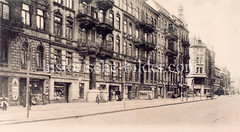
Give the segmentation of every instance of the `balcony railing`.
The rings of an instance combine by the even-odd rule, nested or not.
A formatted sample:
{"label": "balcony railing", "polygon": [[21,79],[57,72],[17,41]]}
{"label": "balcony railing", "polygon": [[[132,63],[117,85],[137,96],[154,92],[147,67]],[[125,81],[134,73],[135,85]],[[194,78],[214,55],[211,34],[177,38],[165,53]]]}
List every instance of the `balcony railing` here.
{"label": "balcony railing", "polygon": [[105,36],[106,35],[110,33],[112,33],[113,29],[114,31],[113,20],[106,18],[101,17],[99,18],[98,31],[99,33]]}
{"label": "balcony railing", "polygon": [[93,54],[98,53],[99,49],[99,43],[95,42],[93,42],[89,39],[79,39],[78,42],[78,47],[79,53],[88,54]]}
{"label": "balcony railing", "polygon": [[113,51],[114,53],[113,46],[113,42],[111,41],[106,41],[106,43],[103,43],[100,47],[99,53],[98,54],[100,57],[109,58],[113,56]]}
{"label": "balcony railing", "polygon": [[169,28],[164,30],[165,37],[169,38],[168,39],[176,41],[178,38],[178,36],[176,30],[173,29],[173,28]]}
{"label": "balcony railing", "polygon": [[105,11],[106,11],[111,8],[113,7],[114,3],[114,1],[112,0],[97,0],[96,2],[99,9]]}
{"label": "balcony railing", "polygon": [[94,17],[93,10],[92,12],[91,8],[82,8],[84,9],[79,9],[78,12],[78,16],[77,14],[78,20],[80,23],[80,27],[89,28],[91,28],[97,25],[98,24],[98,20],[97,19],[95,15]]}
{"label": "balcony railing", "polygon": [[182,40],[182,46],[185,47],[189,47],[190,45],[189,41],[187,40]]}

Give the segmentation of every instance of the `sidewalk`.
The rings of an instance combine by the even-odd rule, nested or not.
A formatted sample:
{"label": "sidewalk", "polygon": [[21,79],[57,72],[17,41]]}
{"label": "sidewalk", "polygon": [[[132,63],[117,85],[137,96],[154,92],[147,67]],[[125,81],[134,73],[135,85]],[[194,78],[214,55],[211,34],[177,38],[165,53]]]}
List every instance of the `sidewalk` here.
{"label": "sidewalk", "polygon": [[125,109],[124,106],[124,101],[119,101],[103,103],[98,104],[96,103],[91,102],[71,103],[58,103],[54,104],[40,105],[32,106],[32,110],[30,110],[29,118],[26,118],[27,113],[26,108],[24,108],[20,106],[15,106],[9,107],[7,111],[4,111],[0,110],[0,125],[13,124],[32,122],[63,119],[72,118],[77,118],[81,117],[92,116],[102,114],[114,113],[124,111],[128,111],[133,110],[150,108],[157,107],[180,104],[196,102],[201,101],[208,101],[211,99],[210,98],[206,100],[206,97],[202,97],[200,101],[200,97],[194,97],[193,101],[193,97],[189,97],[187,102],[185,97],[184,96],[183,101],[181,98],[173,99],[164,99],[142,100],[126,100],[125,103]]}

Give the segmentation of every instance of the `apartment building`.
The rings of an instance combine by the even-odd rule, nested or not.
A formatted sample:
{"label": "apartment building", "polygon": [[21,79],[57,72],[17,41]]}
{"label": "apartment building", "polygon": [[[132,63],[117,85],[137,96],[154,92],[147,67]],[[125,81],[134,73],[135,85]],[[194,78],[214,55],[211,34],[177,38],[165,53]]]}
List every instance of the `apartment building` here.
{"label": "apartment building", "polygon": [[188,84],[193,91],[202,95],[203,95],[210,91],[211,90],[213,90],[214,81],[215,63],[215,52],[208,47],[207,46],[205,43],[195,37],[196,38],[192,38],[190,44],[190,52],[189,50],[190,56],[190,63],[189,61],[190,67],[190,72],[187,77],[188,79]]}
{"label": "apartment building", "polygon": [[[1,13],[1,55],[0,78],[2,82],[0,96],[8,97],[9,102],[14,105],[21,105],[25,98],[27,81],[26,77],[30,76],[30,87],[37,102],[41,103],[43,94],[47,95],[50,103],[65,102],[90,101],[95,101],[97,95],[106,101],[111,101],[118,100],[118,97],[123,96],[129,99],[138,99],[144,97],[153,98],[178,96],[185,91],[187,87],[186,80],[187,70],[177,70],[181,64],[184,65],[189,63],[189,45],[187,25],[185,22],[183,14],[183,7],[179,5],[179,16],[177,17],[171,14],[155,1],[135,0],[46,0],[31,1],[29,0],[16,1],[1,0],[0,3],[3,10]],[[153,66],[161,64],[166,67],[159,67]]]}

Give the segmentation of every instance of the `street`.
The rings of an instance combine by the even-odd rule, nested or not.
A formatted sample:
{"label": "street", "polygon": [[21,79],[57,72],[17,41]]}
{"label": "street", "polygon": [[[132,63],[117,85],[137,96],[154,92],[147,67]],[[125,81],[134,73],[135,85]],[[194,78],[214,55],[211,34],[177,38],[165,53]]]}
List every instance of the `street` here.
{"label": "street", "polygon": [[171,131],[181,130],[188,131],[207,131],[211,132],[216,131],[224,131],[239,132],[240,128],[240,110],[239,112],[240,104],[240,96],[222,96],[218,98],[213,100],[211,100],[198,102],[167,106],[163,107],[148,108],[144,109],[127,111],[114,113],[97,115],[77,118],[72,118],[59,120],[45,121],[32,122],[20,124],[10,125],[4,126],[4,129],[13,130],[28,130],[29,125],[36,130],[33,131],[41,131],[45,129],[47,131],[51,130],[58,131],[72,130],[74,131],[78,130],[87,131],[104,131],[108,130],[119,131],[133,131],[131,130],[138,131],[160,130]]}

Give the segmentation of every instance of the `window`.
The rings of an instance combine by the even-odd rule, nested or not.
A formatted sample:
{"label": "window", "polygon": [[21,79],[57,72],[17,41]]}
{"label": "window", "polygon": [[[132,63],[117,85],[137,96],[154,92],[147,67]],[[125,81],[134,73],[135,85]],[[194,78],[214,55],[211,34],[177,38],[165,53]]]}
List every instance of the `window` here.
{"label": "window", "polygon": [[8,64],[8,41],[7,43],[6,39],[1,39],[0,48],[0,66],[5,65],[3,64]]}
{"label": "window", "polygon": [[139,19],[139,8],[137,6],[136,11],[136,18]]}
{"label": "window", "polygon": [[68,20],[66,22],[66,38],[71,39],[72,39],[73,35],[72,36],[73,32],[73,22]]}
{"label": "window", "polygon": [[199,73],[199,67],[196,67],[196,73]]}
{"label": "window", "polygon": [[115,52],[120,53],[120,39],[118,37],[116,40],[116,45]]}
{"label": "window", "polygon": [[127,11],[127,1],[125,0],[123,0],[123,10]]}
{"label": "window", "polygon": [[120,7],[120,0],[115,0],[115,5],[119,7]]}
{"label": "window", "polygon": [[129,35],[132,35],[132,24],[130,24],[129,27]]}
{"label": "window", "polygon": [[109,15],[110,21],[110,23],[113,27],[114,23],[114,17],[113,13],[110,13]]}
{"label": "window", "polygon": [[66,64],[67,72],[73,71],[72,70],[72,53],[71,52],[67,52],[66,55]]}
{"label": "window", "polygon": [[43,14],[43,10],[39,9],[37,9],[37,13],[36,16],[37,14],[36,19],[37,23],[36,21],[37,25],[37,28],[40,29],[44,29],[44,20],[45,22]]}
{"label": "window", "polygon": [[8,2],[7,2],[4,0],[2,1],[0,1],[0,17],[4,19],[9,20],[9,9]]}
{"label": "window", "polygon": [[127,55],[127,43],[125,41],[124,44],[123,49],[124,47],[123,51],[123,54]]}
{"label": "window", "polygon": [[132,44],[129,44],[129,56],[132,56]]}
{"label": "window", "polygon": [[199,57],[196,57],[196,62],[198,65],[199,61]]}
{"label": "window", "polygon": [[135,81],[138,81],[139,75],[139,68],[140,67],[136,66],[135,77]]}
{"label": "window", "polygon": [[101,74],[105,74],[105,67],[104,63],[105,65],[105,60],[100,60],[100,65],[101,67],[100,72]]}
{"label": "window", "polygon": [[103,15],[103,11],[101,10],[99,10],[98,14],[99,12],[98,16],[100,17],[98,17],[100,22],[103,22],[104,20]]}
{"label": "window", "polygon": [[23,43],[21,51],[21,68],[23,69],[27,69],[27,62],[29,55],[29,47],[28,43]]}
{"label": "window", "polygon": [[120,75],[120,63],[116,62],[116,66],[117,70],[116,72],[117,80],[119,79]]}
{"label": "window", "polygon": [[200,73],[203,73],[203,69],[204,68],[200,67]]}
{"label": "window", "polygon": [[73,7],[73,0],[66,0],[66,5],[67,7],[72,9]]}
{"label": "window", "polygon": [[55,49],[54,52],[54,65],[56,66],[57,65],[61,65],[61,50]]}
{"label": "window", "polygon": [[53,0],[56,2],[60,4],[62,4],[62,0]]}
{"label": "window", "polygon": [[54,19],[54,32],[57,36],[61,36],[62,32],[62,18],[57,16],[55,16]]}
{"label": "window", "polygon": [[139,49],[137,48],[136,48],[135,52],[137,59],[139,54]]}
{"label": "window", "polygon": [[79,63],[80,61],[80,72],[83,73],[84,73],[85,69],[85,56],[80,56]]}
{"label": "window", "polygon": [[128,21],[124,20],[124,33],[127,33],[127,22]]}
{"label": "window", "polygon": [[22,4],[22,19],[24,24],[29,25],[30,25],[30,9],[28,5],[24,4]]}
{"label": "window", "polygon": [[116,29],[120,30],[120,17],[119,14],[116,18],[116,24],[115,25]]}
{"label": "window", "polygon": [[84,83],[80,83],[79,86],[79,99],[83,99],[84,97]]}
{"label": "window", "polygon": [[91,41],[94,42],[95,42],[95,35],[96,31],[94,29],[92,30],[91,31]]}
{"label": "window", "polygon": [[44,54],[44,50],[43,46],[39,46],[37,47],[36,56],[36,64],[37,68],[42,69],[43,68]]}
{"label": "window", "polygon": [[136,38],[139,38],[139,31],[140,30],[136,29]]}
{"label": "window", "polygon": [[132,3],[129,3],[129,10],[128,10],[131,15],[132,13]]}

